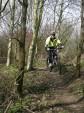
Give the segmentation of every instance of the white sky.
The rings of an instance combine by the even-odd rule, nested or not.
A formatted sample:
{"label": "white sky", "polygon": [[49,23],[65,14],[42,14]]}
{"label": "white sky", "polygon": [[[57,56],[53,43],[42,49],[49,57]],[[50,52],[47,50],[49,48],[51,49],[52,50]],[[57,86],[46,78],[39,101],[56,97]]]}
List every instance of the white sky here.
{"label": "white sky", "polygon": [[[70,19],[72,21],[72,19],[75,20],[75,19],[80,17],[80,7],[71,6],[71,7],[69,6],[70,7],[65,10],[64,15],[65,18],[68,18],[68,20]],[[44,7],[45,15],[46,15],[46,18],[50,18],[51,21],[53,20],[53,16],[55,16],[53,15],[53,9],[54,7],[53,7],[53,4],[54,2],[51,5],[48,5],[48,7],[46,5],[45,8]],[[58,7],[57,10],[58,10]],[[54,0],[53,0],[54,1]],[[57,16],[56,17],[57,17]]]}
{"label": "white sky", "polygon": [[[74,23],[76,23],[77,20],[77,24],[73,25],[76,26],[79,30],[80,28],[80,7],[75,6],[71,6],[70,4],[70,7],[66,9],[63,15],[65,16],[63,17],[67,19],[66,20],[72,23],[76,22]],[[43,19],[43,23],[44,25],[47,21],[47,23],[53,22],[53,16],[54,18],[53,11],[53,6],[56,0],[50,0],[51,4],[52,5],[48,4],[48,1],[46,1],[44,11]],[[6,2],[6,0],[3,0],[3,6]],[[10,4],[12,4],[13,0],[10,0]],[[4,30],[5,28],[4,24],[3,26],[2,24],[3,28]],[[56,22],[58,18],[56,15]],[[66,1],[68,0],[64,0]],[[67,4],[66,3],[66,5],[67,5]],[[58,8],[57,9],[58,11]],[[78,22],[78,20],[79,20],[79,21]],[[1,31],[1,30],[0,29],[0,31]]]}

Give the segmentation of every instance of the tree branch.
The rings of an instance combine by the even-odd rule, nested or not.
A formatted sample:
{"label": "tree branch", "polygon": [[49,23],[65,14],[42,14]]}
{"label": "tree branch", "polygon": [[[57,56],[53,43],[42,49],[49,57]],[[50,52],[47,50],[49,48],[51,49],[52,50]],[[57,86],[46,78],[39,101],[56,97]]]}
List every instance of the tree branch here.
{"label": "tree branch", "polygon": [[24,45],[20,40],[16,38],[11,38],[14,39],[21,45],[19,46],[22,46]]}
{"label": "tree branch", "polygon": [[17,1],[19,2],[21,6],[23,6],[23,2],[20,0]]}
{"label": "tree branch", "polygon": [[1,19],[6,16],[11,12],[9,10],[7,13],[0,17],[0,19]]}
{"label": "tree branch", "polygon": [[18,42],[21,43],[19,39],[15,38],[11,38],[14,39]]}
{"label": "tree branch", "polygon": [[27,5],[24,1],[24,3],[20,0],[17,1],[21,4],[19,5],[23,6],[28,7],[28,3]]}
{"label": "tree branch", "polygon": [[10,0],[7,0],[3,8],[0,12],[0,13],[4,11],[9,1]]}
{"label": "tree branch", "polygon": [[70,102],[63,102],[57,103],[57,100],[53,101],[55,102],[51,101],[49,104],[49,100],[46,105],[44,104],[40,106],[38,107],[40,108],[37,107],[31,110],[35,112],[36,111],[40,110],[41,111],[45,109],[48,109],[56,107],[62,107],[72,105],[76,104],[75,105],[84,100],[84,96],[83,96],[78,99],[78,100]]}
{"label": "tree branch", "polygon": [[10,107],[12,103],[12,99],[7,106],[5,111],[3,112],[6,113],[7,113],[9,108],[10,108]]}

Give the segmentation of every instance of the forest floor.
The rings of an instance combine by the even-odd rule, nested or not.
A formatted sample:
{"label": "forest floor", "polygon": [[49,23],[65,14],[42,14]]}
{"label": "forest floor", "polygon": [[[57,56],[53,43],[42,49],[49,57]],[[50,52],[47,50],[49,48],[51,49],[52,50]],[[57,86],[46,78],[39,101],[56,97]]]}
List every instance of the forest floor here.
{"label": "forest floor", "polygon": [[[62,73],[63,74],[59,75],[58,70],[53,69],[53,70],[51,73],[45,66],[43,67],[37,68],[33,71],[29,72],[26,72],[24,78],[24,84],[23,88],[24,98],[23,97],[22,101],[18,100],[17,95],[15,92],[15,85],[13,84],[15,80],[17,75],[16,72],[17,72],[16,68],[13,67],[7,68],[3,66],[1,66],[0,71],[0,95],[2,98],[1,102],[0,100],[0,105],[4,105],[3,104],[5,101],[6,105],[4,108],[5,110],[10,101],[8,101],[9,97],[11,97],[12,94],[15,93],[14,96],[15,96],[12,103],[10,107],[11,111],[10,109],[7,113],[84,113],[84,72],[82,68],[81,77],[79,78],[74,77],[76,76],[74,67],[71,65],[63,65],[62,68]],[[0,113],[4,113],[2,109]],[[21,108],[23,112],[19,112]],[[7,104],[6,102],[7,100]],[[14,75],[16,76],[13,76]],[[21,106],[20,104],[21,103]]]}

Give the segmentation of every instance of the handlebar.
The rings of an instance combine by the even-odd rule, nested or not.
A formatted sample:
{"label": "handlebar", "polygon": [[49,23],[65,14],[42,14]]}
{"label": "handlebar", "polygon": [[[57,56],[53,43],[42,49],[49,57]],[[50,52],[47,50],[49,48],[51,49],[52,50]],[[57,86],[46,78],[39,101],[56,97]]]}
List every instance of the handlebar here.
{"label": "handlebar", "polygon": [[59,46],[61,47],[51,48],[47,48],[48,52],[50,50],[54,50],[63,49],[65,47],[63,46]]}
{"label": "handlebar", "polygon": [[59,46],[61,47],[57,47],[57,49],[63,49],[65,47],[63,46]]}

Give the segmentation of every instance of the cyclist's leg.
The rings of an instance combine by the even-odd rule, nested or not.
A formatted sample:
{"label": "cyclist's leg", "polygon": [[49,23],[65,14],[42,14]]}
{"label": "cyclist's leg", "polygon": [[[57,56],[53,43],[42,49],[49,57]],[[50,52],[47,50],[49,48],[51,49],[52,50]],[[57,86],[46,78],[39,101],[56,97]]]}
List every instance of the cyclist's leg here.
{"label": "cyclist's leg", "polygon": [[52,51],[50,49],[48,55],[49,53],[49,63],[52,64]]}
{"label": "cyclist's leg", "polygon": [[55,51],[53,52],[54,64],[57,65],[58,55],[57,56],[57,51]]}
{"label": "cyclist's leg", "polygon": [[51,51],[49,50],[47,50],[47,65],[48,67],[51,62]]}

